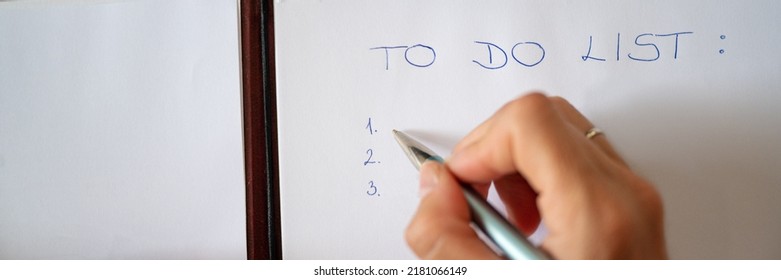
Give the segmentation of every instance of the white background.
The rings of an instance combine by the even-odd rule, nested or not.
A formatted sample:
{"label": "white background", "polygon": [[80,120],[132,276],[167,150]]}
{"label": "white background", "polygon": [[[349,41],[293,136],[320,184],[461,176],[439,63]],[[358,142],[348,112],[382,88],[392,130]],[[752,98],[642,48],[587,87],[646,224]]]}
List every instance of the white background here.
{"label": "white background", "polygon": [[237,1],[55,1],[45,2],[0,3],[0,258],[29,259],[138,259],[246,258],[245,216]]}
{"label": "white background", "polygon": [[[275,4],[283,254],[287,258],[413,258],[403,240],[403,232],[417,204],[417,173],[391,137],[391,129],[403,130],[445,156],[458,140],[510,99],[533,89],[566,97],[604,131],[634,169],[657,185],[664,198],[668,246],[671,258],[781,258],[781,171],[781,118],[778,113],[781,102],[781,55],[778,51],[781,24],[778,19],[779,3],[774,1],[457,1],[279,1]],[[486,61],[486,47],[473,41],[490,41],[509,51],[518,42],[536,41],[543,45],[547,54],[540,64],[529,69],[510,60],[501,70],[484,70],[471,60]],[[437,51],[436,62],[426,69],[410,66],[404,59],[404,49],[389,51],[387,71],[384,51],[373,47],[417,44],[429,45]],[[694,32],[679,37],[678,58],[674,59],[674,37],[642,37],[640,43],[657,43],[661,58],[652,62],[633,61],[627,56],[654,57],[653,47],[634,45],[635,38],[642,33],[663,34],[678,32]],[[592,55],[607,59],[603,62],[580,60],[588,48],[588,36],[593,36]],[[378,164],[363,166],[369,148]],[[410,51],[411,58],[425,61],[429,53]],[[370,135],[365,127],[370,116],[377,132]],[[371,180],[382,196],[368,196]],[[618,62],[615,58],[618,32],[621,36]]]}

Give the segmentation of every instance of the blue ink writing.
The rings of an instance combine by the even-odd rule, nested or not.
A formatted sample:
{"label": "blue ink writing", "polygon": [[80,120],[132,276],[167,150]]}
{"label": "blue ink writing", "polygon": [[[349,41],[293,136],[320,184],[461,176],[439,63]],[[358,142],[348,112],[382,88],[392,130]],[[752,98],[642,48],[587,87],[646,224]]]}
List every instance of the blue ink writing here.
{"label": "blue ink writing", "polygon": [[[675,32],[673,33],[656,34],[652,33],[643,33],[636,36],[634,40],[635,51],[627,53],[627,57],[634,61],[649,62],[660,60],[662,51],[661,52],[659,45],[659,40],[654,38],[674,37],[672,52],[673,52],[673,59],[677,59],[679,54],[680,45],[682,35],[686,35],[693,34],[693,32]],[[593,36],[589,35],[588,49],[585,55],[579,57],[584,61],[593,60],[602,62],[606,59],[594,55],[594,40]],[[616,61],[620,61],[621,55],[621,33],[617,33],[616,38],[616,48],[615,53]],[[640,50],[639,49],[647,50],[644,55],[639,54]]]}
{"label": "blue ink writing", "polygon": [[660,53],[658,48],[656,44],[650,43],[640,43],[639,41],[641,37],[650,36],[654,36],[654,34],[648,33],[638,35],[635,39],[635,44],[639,46],[652,46],[657,54],[652,58],[642,58],[634,57],[630,52],[628,55],[629,58],[638,61],[643,61],[648,62],[657,60],[660,56]]}
{"label": "blue ink writing", "polygon": [[673,59],[677,59],[678,51],[679,35],[690,34],[694,33],[692,32],[676,32],[678,33],[662,34],[655,34],[655,36],[660,37],[675,36],[674,55]]}
{"label": "blue ink writing", "polygon": [[[511,55],[516,62],[526,67],[534,67],[543,61],[545,57],[545,51],[541,44],[534,42],[521,42],[514,45],[511,50]],[[488,65],[475,60],[471,61],[475,63],[483,68],[491,70],[501,69],[506,66],[508,59],[507,54],[504,49],[494,43],[482,41],[474,41],[474,43],[486,45],[488,52]],[[532,50],[539,49],[539,58],[535,59],[533,58],[525,62],[516,55],[516,48],[521,49],[520,46],[530,46]],[[498,62],[494,63],[494,53],[493,49],[499,50],[502,56],[496,55],[497,59],[501,59],[501,63]],[[529,58],[528,54],[525,58]]]}
{"label": "blue ink writing", "polygon": [[407,46],[393,46],[389,47],[380,47],[370,48],[370,50],[382,49],[385,50],[385,69],[388,70],[389,68],[389,51],[387,50],[392,49],[407,48]]}
{"label": "blue ink writing", "polygon": [[590,59],[601,61],[605,61],[605,59],[601,58],[593,57],[591,56],[592,44],[592,36],[589,36],[589,41],[587,54],[583,56],[581,56],[582,61],[586,61]]}
{"label": "blue ink writing", "polygon": [[380,162],[372,160],[373,152],[373,150],[371,149],[367,149],[366,153],[368,156],[367,160],[363,162],[364,166],[365,166],[369,164],[373,164],[378,163]]}
{"label": "blue ink writing", "polygon": [[617,33],[616,53],[616,61],[619,61],[620,59],[620,33]]}
{"label": "blue ink writing", "polygon": [[[545,56],[545,51],[543,47],[538,43],[534,42],[525,42],[521,43],[518,43],[514,45],[511,51],[512,57],[520,64],[527,67],[531,67],[535,66],[541,62],[542,62]],[[530,63],[525,63],[521,61],[516,57],[515,52],[516,47],[520,46],[521,45],[531,45],[535,46],[541,50],[541,54],[539,58],[536,62]]]}
{"label": "blue ink writing", "polygon": [[[389,50],[394,49],[405,49],[404,53],[404,57],[407,63],[413,66],[422,68],[431,66],[435,62],[436,58],[436,54],[435,50],[431,47],[426,45],[421,44],[417,44],[412,46],[383,46],[370,48],[370,50],[380,50],[380,49],[385,51],[385,69],[389,71]],[[413,62],[410,58],[410,51],[417,48],[421,48],[430,51],[431,55],[430,61],[421,59],[420,55],[412,55],[419,61]],[[418,51],[413,51],[414,53]]]}
{"label": "blue ink writing", "polygon": [[[498,46],[492,43],[479,41],[473,41],[478,44],[483,44],[487,46],[488,52],[488,57],[489,61],[488,65],[485,65],[475,60],[471,61],[475,63],[486,69],[490,69],[492,70],[499,69],[505,66],[508,60],[507,56],[505,51]],[[494,64],[493,61],[493,57],[492,46],[500,51],[501,51],[503,57],[503,61],[501,65],[497,66],[490,66]]]}
{"label": "blue ink writing", "polygon": [[374,135],[372,134],[378,131],[372,128],[372,121],[370,116],[368,119],[368,122],[365,128],[370,132],[370,135]]}
{"label": "blue ink writing", "polygon": [[[621,61],[622,56],[626,56],[630,61],[653,62],[668,57],[667,53],[672,53],[672,59],[677,60],[686,41],[685,36],[695,34],[689,31],[662,33],[644,33],[634,36],[634,40],[627,44],[622,42],[622,33],[616,33],[615,42],[615,61]],[[404,49],[403,55],[405,63],[418,68],[426,68],[431,66],[436,62],[437,53],[433,47],[422,44],[412,45],[394,45],[374,47],[368,50],[383,50],[385,55],[385,71],[390,69],[392,50]],[[516,63],[528,68],[535,67],[543,62],[548,54],[541,43],[532,41],[524,41],[513,44],[509,54]],[[490,41],[471,41],[487,51],[487,58],[482,50],[481,58],[470,60],[475,64],[484,69],[493,70],[501,69],[507,66],[509,59],[506,50],[508,46],[503,47]],[[601,50],[605,47],[610,48],[607,44],[600,44],[593,35],[588,35],[588,45],[585,54],[579,56],[582,61],[588,61],[605,62],[607,57],[612,56],[611,50]],[[378,131],[372,128],[371,118],[365,127],[371,135]],[[720,40],[725,40],[727,35],[719,35]],[[725,49],[719,49],[717,53],[724,54]]]}
{"label": "blue ink writing", "polygon": [[[425,45],[419,44],[417,44],[410,47],[405,50],[405,60],[411,65],[418,67],[427,67],[431,65],[435,62],[436,58],[436,53],[433,48],[430,47]],[[432,55],[431,60],[431,61],[426,64],[419,64],[411,62],[408,54],[410,50],[417,47],[421,47],[430,50]]]}
{"label": "blue ink writing", "polygon": [[378,188],[377,187],[374,183],[374,181],[369,181],[369,190],[366,191],[366,192],[369,196],[373,196],[375,195],[380,196],[378,192]]}
{"label": "blue ink writing", "polygon": [[[364,192],[370,197],[380,197],[377,186],[374,180],[369,180],[369,188]],[[368,157],[363,163],[364,167],[371,164],[379,164],[380,161],[373,160],[374,149],[370,148],[365,151]],[[378,132],[378,130],[374,129],[371,116],[368,119],[364,128],[368,130],[371,135],[368,137],[374,138],[373,134]]]}

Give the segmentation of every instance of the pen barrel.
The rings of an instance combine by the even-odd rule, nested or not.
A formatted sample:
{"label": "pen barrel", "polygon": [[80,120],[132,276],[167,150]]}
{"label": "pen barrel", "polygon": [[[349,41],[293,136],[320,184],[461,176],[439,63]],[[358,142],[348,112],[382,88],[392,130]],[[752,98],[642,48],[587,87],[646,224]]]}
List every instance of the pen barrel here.
{"label": "pen barrel", "polygon": [[461,183],[466,199],[470,207],[472,221],[486,236],[490,238],[505,255],[508,259],[519,260],[529,260],[550,259],[548,256],[537,248],[530,242],[508,221],[482,198],[471,186]]}

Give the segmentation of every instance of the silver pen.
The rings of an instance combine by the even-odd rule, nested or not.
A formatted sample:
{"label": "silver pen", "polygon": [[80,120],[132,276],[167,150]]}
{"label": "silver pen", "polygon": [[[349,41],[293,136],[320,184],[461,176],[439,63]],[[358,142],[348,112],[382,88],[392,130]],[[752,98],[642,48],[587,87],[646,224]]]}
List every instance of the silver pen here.
{"label": "silver pen", "polygon": [[[469,206],[473,224],[474,224],[501,250],[505,257],[512,259],[550,259],[547,255],[538,249],[532,244],[512,225],[500,214],[483,199],[470,185],[461,182],[460,184]],[[395,138],[415,167],[419,170],[422,164],[428,160],[434,160],[441,163],[445,161],[442,158],[425,146],[407,135],[397,130],[392,130]]]}

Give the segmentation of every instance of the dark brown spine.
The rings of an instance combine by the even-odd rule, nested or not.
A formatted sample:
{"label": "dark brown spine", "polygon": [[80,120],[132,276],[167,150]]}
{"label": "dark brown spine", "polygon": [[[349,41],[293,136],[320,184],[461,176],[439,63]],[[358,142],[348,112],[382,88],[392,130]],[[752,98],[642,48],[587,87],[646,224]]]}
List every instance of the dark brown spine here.
{"label": "dark brown spine", "polygon": [[277,157],[276,99],[275,78],[273,13],[273,0],[241,0],[240,22],[242,71],[244,139],[246,188],[247,244],[247,259],[281,259],[280,225],[279,214],[279,193]]}

